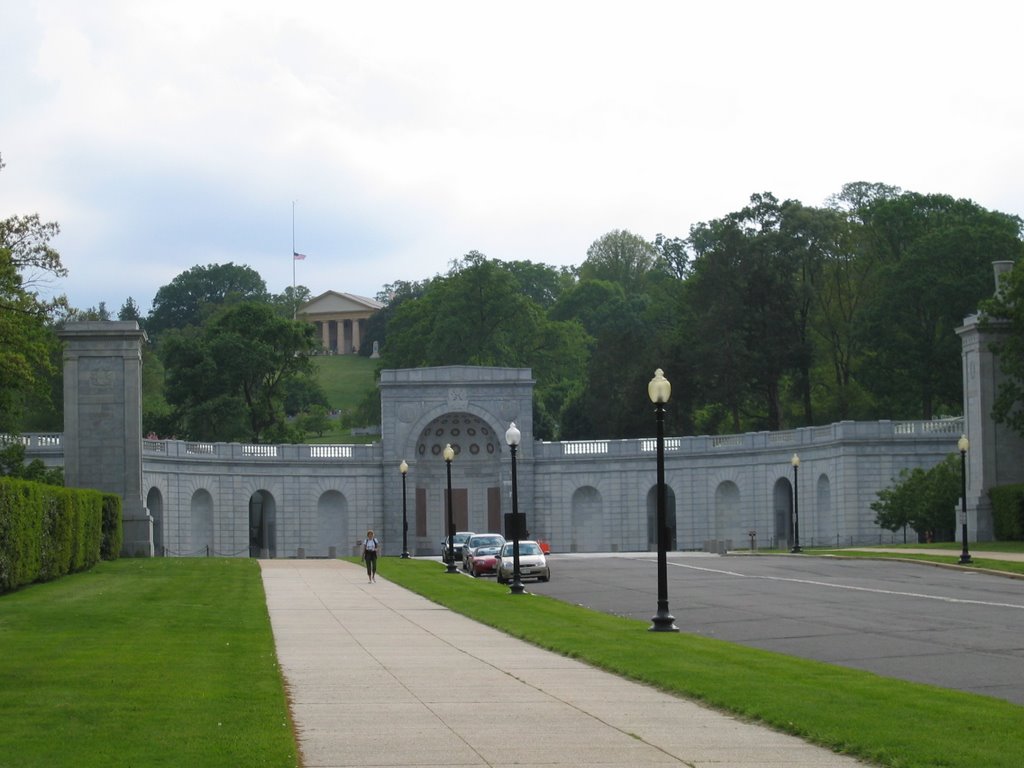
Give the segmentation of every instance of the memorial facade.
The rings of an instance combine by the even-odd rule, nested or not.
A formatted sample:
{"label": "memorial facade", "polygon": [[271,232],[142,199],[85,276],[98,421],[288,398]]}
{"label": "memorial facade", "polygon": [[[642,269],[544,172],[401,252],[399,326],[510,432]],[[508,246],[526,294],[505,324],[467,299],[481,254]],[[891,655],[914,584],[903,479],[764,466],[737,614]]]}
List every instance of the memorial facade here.
{"label": "memorial facade", "polygon": [[[641,551],[655,549],[656,439],[545,442],[533,438],[531,369],[461,366],[392,370],[381,372],[381,440],[371,445],[253,445],[141,439],[138,406],[141,333],[135,323],[77,323],[65,328],[65,435],[22,435],[29,457],[64,466],[68,483],[119,491],[126,500],[126,553],[201,556],[325,557],[351,553],[367,528],[377,532],[386,553],[437,554],[446,531],[449,493],[444,448],[453,446],[451,508],[457,530],[498,531],[511,507],[511,461],[504,433],[514,421],[523,436],[517,452],[518,501],[531,536],[548,540],[554,551]],[[802,546],[878,544],[903,538],[876,526],[871,505],[904,469],[929,468],[955,452],[962,433],[970,439],[966,476],[968,537],[987,541],[993,534],[989,488],[1024,480],[1024,439],[989,418],[1002,374],[989,343],[1001,333],[972,314],[957,331],[963,341],[964,417],[929,421],[841,422],[827,426],[732,435],[668,437],[665,443],[666,503],[671,550],[792,545],[796,513]],[[995,280],[1009,268],[997,263]],[[799,477],[790,462],[799,456]],[[408,467],[403,494],[402,462]],[[344,336],[354,348],[359,336]]]}

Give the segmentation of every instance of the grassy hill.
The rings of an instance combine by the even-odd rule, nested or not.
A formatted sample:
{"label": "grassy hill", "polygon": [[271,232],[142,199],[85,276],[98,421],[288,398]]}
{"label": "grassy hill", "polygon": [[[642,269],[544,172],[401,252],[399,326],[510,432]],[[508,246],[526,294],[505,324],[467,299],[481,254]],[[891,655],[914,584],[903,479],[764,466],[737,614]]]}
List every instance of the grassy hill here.
{"label": "grassy hill", "polygon": [[317,379],[327,396],[331,408],[340,411],[351,410],[361,403],[368,393],[375,389],[375,371],[378,361],[366,357],[354,355],[315,356],[313,360],[317,373]]}
{"label": "grassy hill", "polygon": [[[326,394],[330,407],[339,414],[354,410],[376,387],[375,373],[378,362],[367,357],[352,355],[335,355],[313,357],[317,379]],[[332,429],[319,436],[311,435],[307,437],[307,441],[313,443],[367,443],[374,442],[380,438],[374,435],[352,435],[348,429],[342,428],[340,418],[331,418]]]}

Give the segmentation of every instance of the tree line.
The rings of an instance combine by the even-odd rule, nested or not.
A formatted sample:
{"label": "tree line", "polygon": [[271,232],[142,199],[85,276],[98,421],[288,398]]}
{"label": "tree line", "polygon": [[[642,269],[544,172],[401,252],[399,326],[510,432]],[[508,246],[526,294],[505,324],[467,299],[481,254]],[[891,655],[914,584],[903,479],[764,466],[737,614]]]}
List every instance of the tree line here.
{"label": "tree line", "polygon": [[[1013,292],[993,301],[992,260],[1018,261],[1022,245],[1022,219],[946,195],[913,193],[882,184],[851,183],[819,208],[760,192],[737,211],[691,227],[687,236],[643,236],[617,229],[596,238],[577,267],[555,267],[527,260],[501,261],[473,251],[451,262],[447,272],[425,280],[388,282],[376,297],[386,306],[368,321],[361,354],[378,342],[382,369],[465,364],[532,368],[535,381],[534,436],[544,439],[628,438],[651,435],[654,423],[645,388],[655,369],[662,368],[674,387],[665,425],[672,434],[712,434],[793,428],[850,419],[925,419],[962,413],[960,350],[955,328],[988,299],[986,310],[1010,329],[1004,352],[1012,358],[1004,419],[1024,423],[1017,404],[1024,400],[1024,320],[1012,298],[1024,291],[1024,275],[1013,270]],[[327,404],[312,375],[310,357],[319,350],[311,325],[293,320],[295,309],[311,295],[305,286],[272,295],[257,272],[242,264],[194,266],[159,289],[145,318],[129,296],[116,317],[138,320],[152,341],[144,352],[144,430],[190,439],[282,442],[301,438],[289,416],[313,413]],[[0,226],[0,429],[51,428],[41,424],[60,410],[59,348],[54,331],[70,319],[110,319],[106,305],[79,311],[62,299],[43,303],[29,283],[31,272],[65,275],[50,241],[60,229],[33,216],[6,218]],[[361,410],[368,425],[380,418],[375,391]]]}
{"label": "tree line", "polygon": [[783,429],[853,419],[926,419],[962,413],[960,345],[954,330],[993,293],[992,260],[1017,260],[1022,248],[1022,219],[944,195],[923,195],[880,184],[853,183],[818,208],[764,193],[752,195],[747,205],[718,219],[693,225],[687,237],[657,236],[651,240],[617,229],[595,240],[578,269],[564,269],[524,262],[499,262],[474,251],[452,264],[447,274],[420,283],[398,282],[384,288],[385,310],[372,320],[369,339],[378,341],[387,368],[461,363],[532,367],[537,381],[534,420],[536,436],[549,439],[622,438],[650,435],[653,424],[644,392],[654,370],[661,367],[674,386],[667,427],[676,434],[711,434]]}

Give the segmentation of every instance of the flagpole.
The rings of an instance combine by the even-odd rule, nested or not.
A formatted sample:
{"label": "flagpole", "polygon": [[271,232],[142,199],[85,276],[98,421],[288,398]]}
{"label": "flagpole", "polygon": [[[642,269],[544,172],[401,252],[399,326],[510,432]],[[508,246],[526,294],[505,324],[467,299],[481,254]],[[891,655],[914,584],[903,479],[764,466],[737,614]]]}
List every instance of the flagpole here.
{"label": "flagpole", "polygon": [[292,204],[292,235],[293,255],[292,259],[293,271],[293,293],[292,297],[293,305],[293,322],[297,317],[296,284],[296,269],[295,264],[296,260],[295,255],[295,202],[293,199]]}

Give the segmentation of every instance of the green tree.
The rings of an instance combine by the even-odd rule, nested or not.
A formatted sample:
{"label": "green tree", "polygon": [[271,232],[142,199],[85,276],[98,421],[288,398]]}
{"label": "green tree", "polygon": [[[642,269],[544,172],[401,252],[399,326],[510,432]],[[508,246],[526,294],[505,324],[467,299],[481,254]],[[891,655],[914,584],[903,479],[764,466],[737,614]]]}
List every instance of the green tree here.
{"label": "green tree", "polygon": [[330,429],[330,422],[326,406],[320,405],[311,405],[308,410],[302,413],[299,419],[299,429],[306,434],[314,434],[321,438],[326,430]]}
{"label": "green tree", "polygon": [[298,308],[308,301],[312,297],[309,289],[305,286],[289,286],[280,294],[273,294],[268,297],[268,301],[278,312],[283,317],[290,319],[295,319]]}
{"label": "green tree", "polygon": [[803,369],[809,353],[801,316],[802,298],[797,289],[800,258],[781,226],[787,208],[796,203],[780,204],[771,194],[752,195],[749,206],[722,219],[692,227],[689,243],[695,255],[688,284],[689,299],[693,304],[705,392],[729,411],[732,431],[750,428],[776,430],[783,427],[783,390],[786,378]]}
{"label": "green tree", "polygon": [[268,304],[250,302],[225,307],[202,327],[168,332],[159,349],[166,371],[166,397],[174,411],[175,432],[188,439],[211,440],[286,441],[291,438],[286,422],[283,404],[287,382],[297,376],[312,374],[309,356],[316,347],[312,326],[280,317]]}
{"label": "green tree", "polygon": [[121,321],[141,321],[141,311],[138,305],[130,295],[122,305],[118,312],[118,319]]}
{"label": "green tree", "polygon": [[152,302],[153,308],[146,320],[145,327],[152,340],[157,341],[164,332],[171,329],[182,329],[188,326],[200,326],[218,307],[249,301],[266,301],[268,297],[264,281],[256,271],[249,267],[229,263],[221,265],[196,266],[178,275],[167,285],[161,287]]}
{"label": "green tree", "polygon": [[[64,296],[44,300],[39,293],[55,278],[66,276],[67,272],[51,242],[60,230],[55,222],[43,222],[37,213],[25,216],[12,216],[0,221],[0,431],[17,431],[31,403],[51,401],[51,382],[58,373],[54,361],[59,360],[58,345],[53,326],[69,308]],[[4,166],[0,157],[0,170]]]}
{"label": "green tree", "polygon": [[870,280],[870,305],[860,326],[866,356],[858,376],[875,397],[881,410],[892,418],[931,418],[937,414],[961,412],[962,404],[962,381],[960,343],[954,329],[991,294],[991,261],[1001,259],[1016,261],[1022,252],[1021,221],[1018,217],[986,210],[971,201],[946,196],[905,193],[896,198],[874,201],[860,211],[873,245],[872,255],[879,263]]}
{"label": "green tree", "polygon": [[991,349],[998,357],[1001,376],[991,417],[998,423],[1006,425],[1019,434],[1024,436],[1024,268],[1019,261],[1009,273],[1002,276],[999,289],[994,296],[980,303],[982,327],[995,335],[996,339],[991,345]]}
{"label": "green tree", "polygon": [[888,530],[897,531],[908,525],[925,540],[948,541],[953,539],[956,522],[956,509],[961,487],[959,455],[951,454],[939,464],[927,470],[919,468],[902,470],[892,486],[877,492],[878,500],[871,504],[871,509],[876,512],[875,524]]}
{"label": "green tree", "polygon": [[[413,367],[463,364],[491,366],[531,367],[538,382],[535,401],[557,409],[549,393],[568,391],[567,382],[577,382],[584,376],[586,360],[586,337],[579,323],[550,320],[543,308],[523,292],[517,277],[500,262],[488,259],[477,252],[472,252],[453,265],[448,275],[432,279],[420,297],[402,302],[387,325],[387,344],[382,351],[387,367]],[[537,437],[551,437],[542,431],[553,423],[542,414],[534,429]]]}
{"label": "green tree", "polygon": [[641,294],[645,291],[647,276],[655,267],[658,255],[658,251],[654,244],[626,230],[613,230],[594,241],[588,249],[586,259],[579,268],[579,276],[581,280],[603,280],[619,284],[627,295]]}
{"label": "green tree", "polygon": [[29,462],[25,462],[26,454],[25,447],[19,443],[11,443],[4,445],[0,445],[0,475],[8,476],[30,481],[59,486],[63,484],[63,472],[61,468],[48,468],[40,459],[34,459]]}

